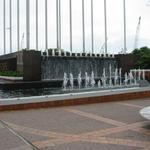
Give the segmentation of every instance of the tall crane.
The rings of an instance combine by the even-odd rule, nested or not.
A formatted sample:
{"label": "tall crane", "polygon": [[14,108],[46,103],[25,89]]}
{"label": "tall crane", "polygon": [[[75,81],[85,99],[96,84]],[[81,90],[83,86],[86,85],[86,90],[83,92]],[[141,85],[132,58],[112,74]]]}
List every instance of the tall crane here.
{"label": "tall crane", "polygon": [[135,38],[134,45],[134,49],[138,48],[138,43],[140,30],[141,21],[141,17],[140,15],[138,22],[138,24],[136,30]]}

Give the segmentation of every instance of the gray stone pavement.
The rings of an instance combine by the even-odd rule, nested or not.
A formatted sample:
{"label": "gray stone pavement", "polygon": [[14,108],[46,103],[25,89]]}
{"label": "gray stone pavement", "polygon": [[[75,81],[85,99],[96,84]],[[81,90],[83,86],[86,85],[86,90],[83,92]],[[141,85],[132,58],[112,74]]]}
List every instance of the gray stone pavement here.
{"label": "gray stone pavement", "polygon": [[150,105],[150,97],[149,99],[145,99],[125,101],[114,102],[94,104],[88,105],[53,108],[29,110],[17,111],[0,112],[0,118],[5,124],[0,123],[0,150],[32,150],[33,147],[42,150],[150,150],[150,121],[146,120],[140,116],[139,111],[144,107]]}

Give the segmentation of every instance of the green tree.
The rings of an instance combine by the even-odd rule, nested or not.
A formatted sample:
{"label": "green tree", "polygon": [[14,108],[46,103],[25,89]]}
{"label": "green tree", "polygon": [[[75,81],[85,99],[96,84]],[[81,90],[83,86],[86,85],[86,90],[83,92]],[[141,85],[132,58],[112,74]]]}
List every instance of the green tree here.
{"label": "green tree", "polygon": [[150,48],[146,47],[143,47],[139,49],[136,49],[132,52],[135,56],[137,61],[136,62],[136,67],[139,68],[140,67],[142,69],[150,69]]}

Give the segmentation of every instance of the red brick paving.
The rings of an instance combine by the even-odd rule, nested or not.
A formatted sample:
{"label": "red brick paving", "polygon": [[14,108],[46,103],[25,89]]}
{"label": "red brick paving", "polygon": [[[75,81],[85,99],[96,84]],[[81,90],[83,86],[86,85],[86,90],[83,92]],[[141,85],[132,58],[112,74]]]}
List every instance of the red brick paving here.
{"label": "red brick paving", "polygon": [[[2,119],[12,128],[19,133],[24,136],[27,134],[32,134],[36,136],[45,137],[37,140],[33,135],[32,140],[28,137],[29,141],[40,149],[43,150],[49,150],[57,148],[61,150],[68,145],[69,149],[67,150],[75,150],[73,149],[84,150],[85,148],[85,143],[87,147],[93,144],[92,150],[97,150],[98,148],[103,150],[113,148],[111,149],[122,150],[126,149],[129,150],[131,149],[136,150],[150,150],[150,122],[146,120],[139,116],[139,111],[142,107],[139,100],[135,100],[131,103],[127,101],[123,102],[119,102],[108,103],[104,105],[111,109],[112,104],[115,104],[117,109],[114,111],[110,111],[112,116],[120,115],[121,109],[123,107],[130,107],[130,109],[127,109],[129,114],[132,113],[132,115],[128,115],[126,119],[132,120],[131,117],[135,117],[132,123],[127,122],[123,122],[119,120],[114,120],[115,117],[110,118],[110,115],[106,116],[100,115],[101,110],[104,106],[103,104],[96,104],[84,106],[76,106],[53,109],[33,110],[28,110],[28,114],[32,113],[32,116],[38,117],[43,116],[45,117],[41,119],[46,121],[45,122],[42,130],[37,127],[43,122],[34,123],[35,127],[31,127],[30,115],[26,116],[28,119],[25,124],[25,126],[18,124],[16,120],[20,120],[18,122],[24,121],[25,118],[17,118],[17,114],[24,114],[24,111],[8,112],[2,112],[0,115],[0,119]],[[91,121],[95,121],[99,123],[100,129],[93,129],[93,131],[89,131],[84,129],[84,132],[76,134],[76,131],[68,133],[58,131],[47,127],[50,125],[46,123],[48,118],[49,123],[55,118],[49,113],[57,111],[56,112],[63,111],[69,115],[63,116],[66,121],[71,114],[72,120],[76,119],[74,115],[83,117]],[[9,149],[3,145],[3,150],[29,150],[32,148],[26,147],[22,142],[20,146],[15,143],[13,143],[16,147]],[[66,126],[72,127],[78,125],[78,117],[75,123],[70,125],[71,122],[64,123],[64,126],[62,126],[62,130]],[[101,128],[102,123],[114,126],[107,128]],[[148,99],[144,100],[143,98],[142,103],[144,103],[144,101],[150,105],[150,100]],[[94,111],[98,113],[93,113],[92,109],[96,108],[96,107],[100,108]],[[9,119],[11,116],[16,119],[11,121]],[[11,146],[13,140],[14,139],[8,141]],[[0,130],[7,130],[5,129],[0,126]],[[130,136],[128,136],[127,132],[130,132]],[[131,111],[132,109],[136,109],[136,111]],[[61,124],[55,124],[56,127]],[[88,109],[88,112],[84,111],[84,110]],[[7,137],[7,134],[2,135]],[[72,130],[69,127],[68,130]],[[81,131],[83,130],[81,127]],[[145,137],[145,139],[141,137]],[[84,109],[81,108],[84,107]],[[105,111],[105,109],[102,110]],[[107,114],[107,112],[104,113]],[[41,114],[44,113],[44,115]],[[139,106],[138,104],[139,101]]]}

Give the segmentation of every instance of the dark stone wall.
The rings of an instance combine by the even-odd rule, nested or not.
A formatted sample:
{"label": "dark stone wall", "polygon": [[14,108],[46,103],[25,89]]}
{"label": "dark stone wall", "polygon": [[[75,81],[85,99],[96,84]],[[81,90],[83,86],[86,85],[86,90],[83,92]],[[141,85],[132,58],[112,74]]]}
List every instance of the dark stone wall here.
{"label": "dark stone wall", "polygon": [[72,73],[75,79],[76,77],[77,79],[78,74],[81,72],[82,77],[84,77],[86,72],[87,72],[89,76],[93,70],[95,77],[99,77],[102,75],[103,69],[104,68],[106,68],[106,74],[108,71],[110,63],[112,66],[112,70],[117,67],[117,63],[115,58],[109,58],[91,57],[56,57],[58,56],[53,57],[49,56],[50,57],[43,57],[42,60],[41,69],[42,67],[42,78],[47,79],[63,79],[64,73],[65,71],[69,76],[69,73]]}
{"label": "dark stone wall", "polygon": [[16,71],[17,69],[17,61],[16,57],[17,53],[16,52],[14,53],[3,55],[0,56],[0,71]]}
{"label": "dark stone wall", "polygon": [[135,69],[135,65],[136,59],[134,55],[132,54],[119,54],[115,56],[118,64],[119,68],[122,68],[122,71],[123,73],[131,71],[129,70],[131,69]]}
{"label": "dark stone wall", "polygon": [[[37,81],[41,80],[41,52],[39,51],[23,51],[22,57],[23,73],[23,80],[26,81]],[[21,65],[20,63],[20,67],[19,65],[18,68],[22,69]],[[20,61],[21,63],[21,58],[20,57]]]}
{"label": "dark stone wall", "polygon": [[41,79],[41,52],[39,51],[35,51],[31,50],[29,51],[22,51],[14,53],[1,56],[0,57],[0,71],[8,71],[6,70],[13,71],[18,71],[22,73],[23,75],[23,80],[26,81],[40,81]]}
{"label": "dark stone wall", "polygon": [[4,59],[0,60],[0,71],[16,71],[17,69],[17,59],[15,58],[7,58],[9,59]]}

